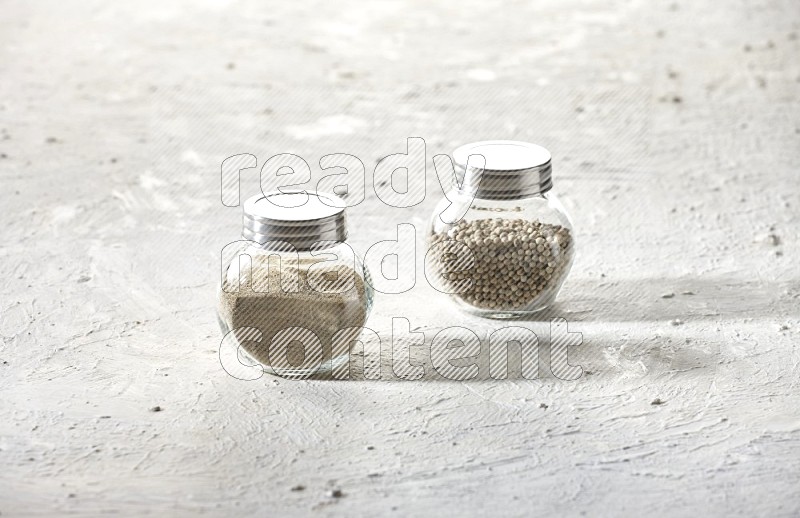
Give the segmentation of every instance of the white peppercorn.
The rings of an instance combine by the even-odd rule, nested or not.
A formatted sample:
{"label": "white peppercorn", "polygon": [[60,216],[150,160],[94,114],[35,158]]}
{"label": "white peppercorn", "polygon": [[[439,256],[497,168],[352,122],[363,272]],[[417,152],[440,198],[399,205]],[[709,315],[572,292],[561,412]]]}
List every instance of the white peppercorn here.
{"label": "white peppercorn", "polygon": [[[571,262],[573,250],[570,230],[563,226],[520,219],[485,219],[469,221],[461,220],[447,232],[434,232],[431,236],[430,270],[439,275],[439,279],[447,290],[471,306],[482,309],[523,310],[536,307],[538,302],[550,296],[561,284]],[[465,269],[465,264],[468,260],[466,249],[470,251],[473,259],[472,266]],[[478,247],[474,243],[484,243]]]}

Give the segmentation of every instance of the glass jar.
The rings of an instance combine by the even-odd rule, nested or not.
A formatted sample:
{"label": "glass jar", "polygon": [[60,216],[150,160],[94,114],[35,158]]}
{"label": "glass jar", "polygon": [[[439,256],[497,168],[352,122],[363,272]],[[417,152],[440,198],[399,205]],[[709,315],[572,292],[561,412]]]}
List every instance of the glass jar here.
{"label": "glass jar", "polygon": [[359,336],[372,307],[373,292],[365,265],[346,242],[345,202],[335,195],[303,191],[286,193],[273,192],[248,198],[243,205],[243,240],[229,244],[223,252],[223,267],[218,293],[218,319],[226,339],[232,338],[245,358],[260,363],[268,371],[284,377],[308,377],[318,372],[329,370],[348,360],[350,343]]}
{"label": "glass jar", "polygon": [[457,182],[436,208],[432,219],[428,253],[426,257],[426,274],[438,290],[449,294],[459,307],[469,312],[490,318],[517,318],[541,311],[553,303],[572,265],[575,249],[575,241],[570,217],[551,191],[551,154],[541,146],[517,141],[483,141],[459,147],[453,154]]}

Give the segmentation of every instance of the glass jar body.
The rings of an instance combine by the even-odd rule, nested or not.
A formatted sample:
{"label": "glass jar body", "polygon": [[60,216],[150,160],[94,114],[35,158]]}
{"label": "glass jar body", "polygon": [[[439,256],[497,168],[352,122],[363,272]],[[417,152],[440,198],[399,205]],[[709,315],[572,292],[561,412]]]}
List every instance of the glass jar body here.
{"label": "glass jar body", "polygon": [[231,258],[224,262],[218,292],[217,316],[223,333],[236,344],[249,360],[257,362],[273,373],[285,377],[305,378],[319,372],[328,371],[339,363],[349,359],[349,342],[358,337],[372,308],[373,292],[366,267],[349,245],[343,242],[320,243],[310,250],[297,250],[287,244],[266,246],[249,241],[241,241],[229,246]]}
{"label": "glass jar body", "polygon": [[434,212],[430,228],[429,252],[426,261],[426,269],[436,288],[447,293],[460,308],[471,313],[490,318],[520,318],[544,310],[554,302],[572,264],[575,253],[575,243],[572,224],[569,217],[555,195],[549,192],[513,199],[502,200],[475,198],[463,193],[452,192],[438,204]]}

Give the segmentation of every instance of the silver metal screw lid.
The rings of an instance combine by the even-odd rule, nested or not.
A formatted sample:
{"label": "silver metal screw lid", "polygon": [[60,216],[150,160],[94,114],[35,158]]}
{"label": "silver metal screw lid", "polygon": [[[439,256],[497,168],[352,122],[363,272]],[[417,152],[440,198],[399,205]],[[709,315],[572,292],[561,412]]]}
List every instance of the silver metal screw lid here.
{"label": "silver metal screw lid", "polygon": [[345,202],[337,196],[331,194],[308,191],[285,192],[276,191],[254,196],[245,201],[243,207],[243,238],[256,242],[269,249],[284,249],[287,242],[299,250],[310,250],[318,241],[329,241],[340,242],[345,240],[347,236],[345,216]]}
{"label": "silver metal screw lid", "polygon": [[[525,142],[505,140],[475,142],[464,145],[456,149],[453,154],[457,179],[462,186],[460,191],[471,194],[475,193],[475,198],[486,199],[517,199],[547,192],[552,188],[551,169],[551,156],[548,150],[540,146]],[[467,167],[469,155],[482,155],[485,159],[485,167],[480,167],[482,161],[474,159]],[[479,182],[479,174],[482,170],[483,174]]]}

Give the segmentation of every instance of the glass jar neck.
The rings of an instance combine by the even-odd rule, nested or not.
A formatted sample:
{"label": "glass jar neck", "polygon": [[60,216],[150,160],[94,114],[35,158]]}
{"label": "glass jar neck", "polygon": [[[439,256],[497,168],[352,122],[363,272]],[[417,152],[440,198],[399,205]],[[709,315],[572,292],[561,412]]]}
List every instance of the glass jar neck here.
{"label": "glass jar neck", "polygon": [[517,202],[518,203],[527,200],[537,200],[535,199],[549,200],[551,194],[549,191],[545,192],[538,192],[531,194],[522,194],[512,197],[484,197],[479,193],[470,193],[458,188],[455,188],[448,197],[452,200],[457,200],[464,203],[470,203],[473,205],[479,205],[492,206],[494,205]]}
{"label": "glass jar neck", "polygon": [[345,242],[342,240],[321,240],[311,243],[304,241],[298,242],[290,240],[282,240],[274,239],[261,242],[253,240],[243,235],[243,238],[248,241],[248,246],[259,251],[266,251],[279,253],[310,252],[331,249],[339,246]]}

